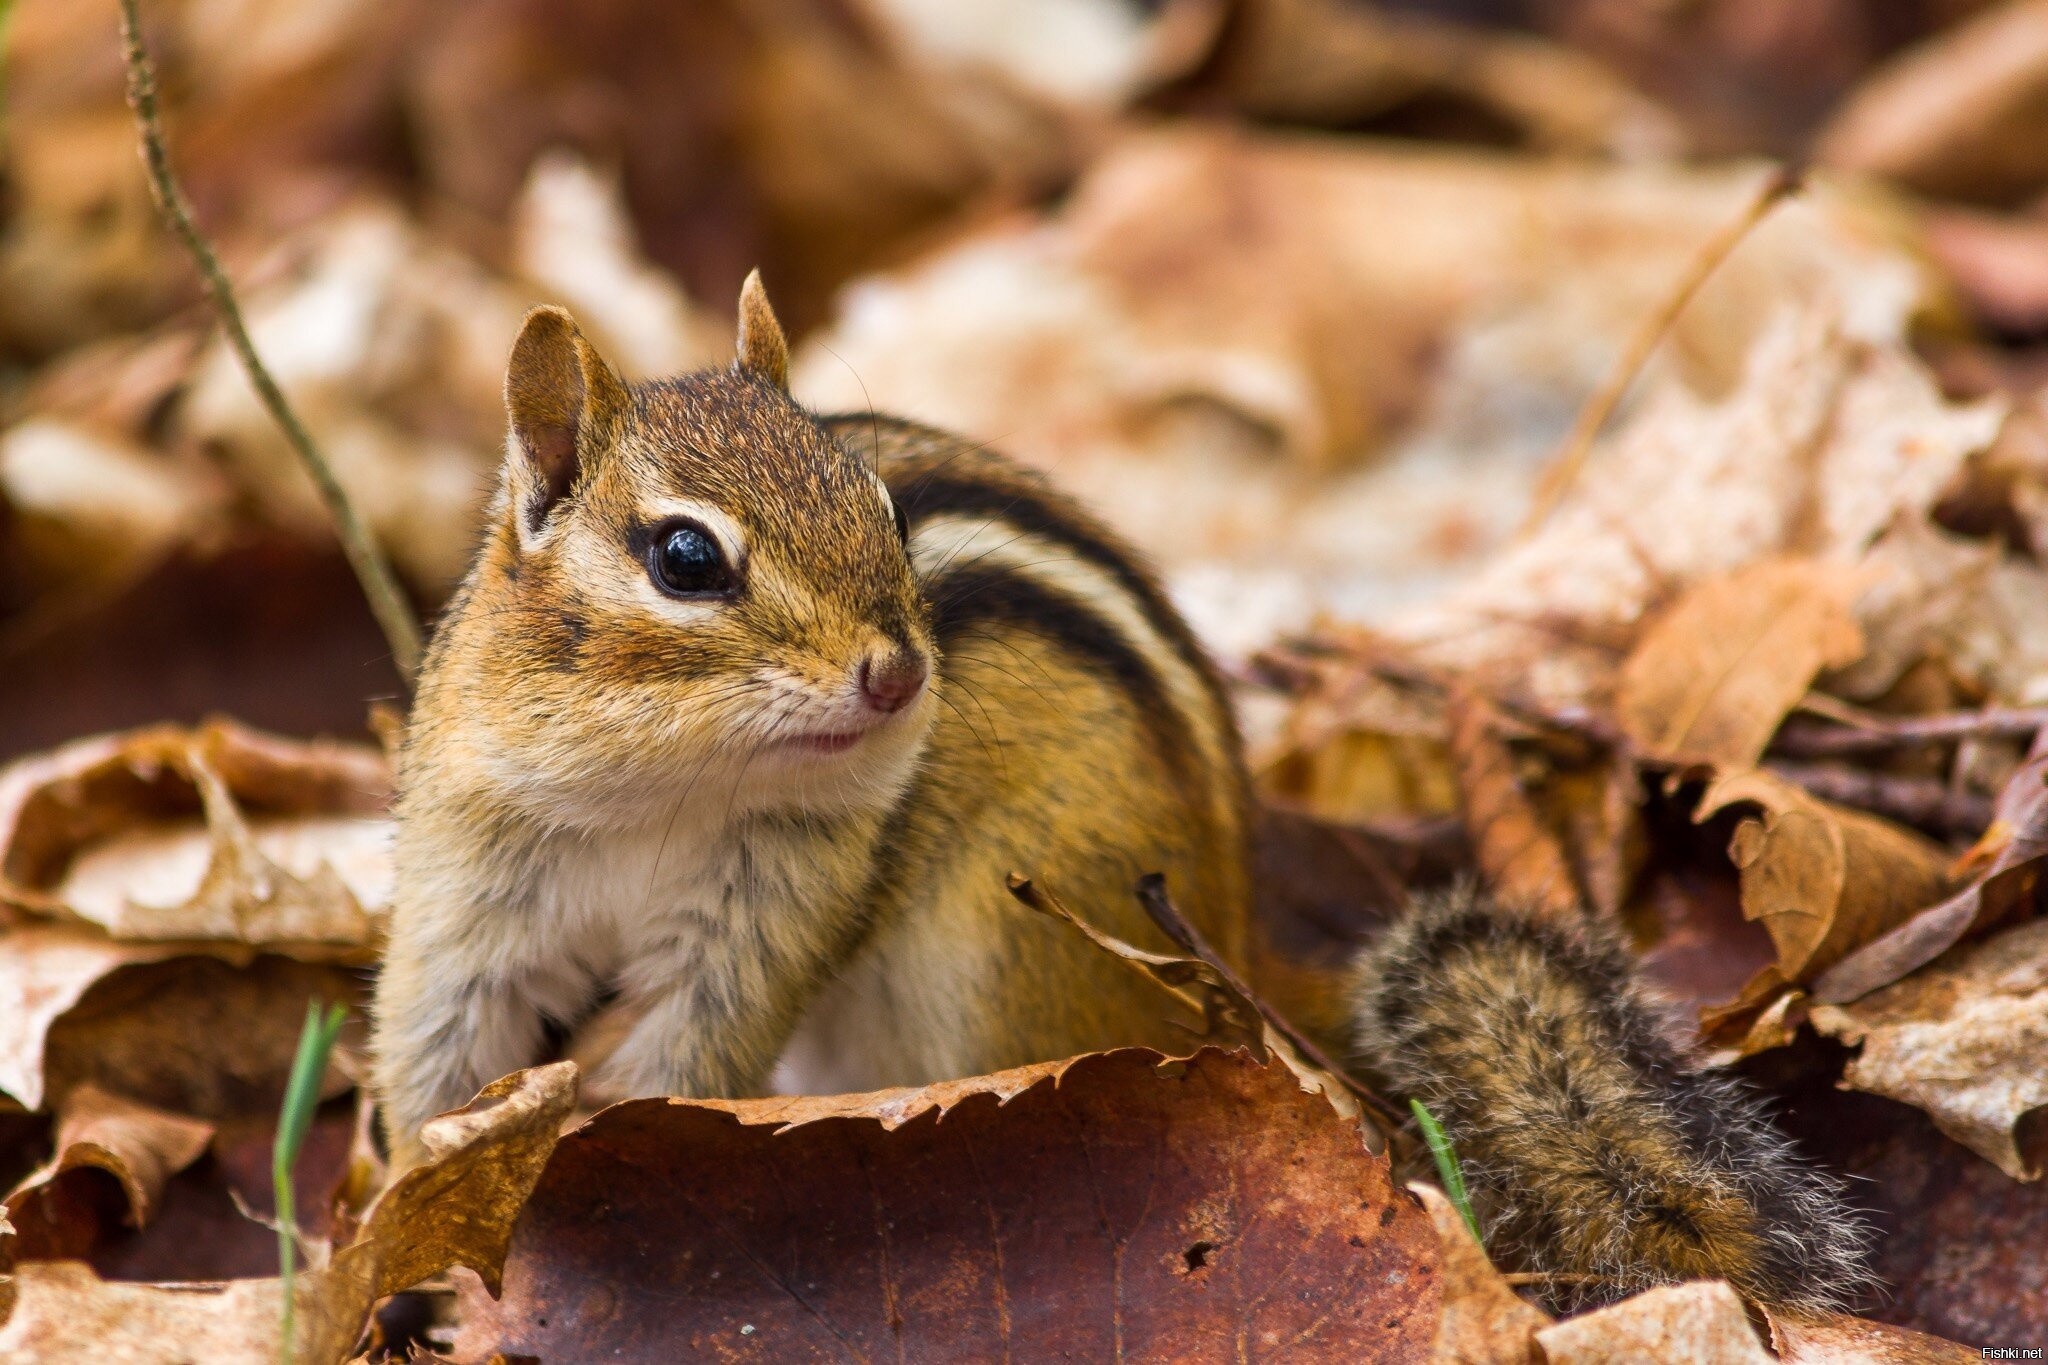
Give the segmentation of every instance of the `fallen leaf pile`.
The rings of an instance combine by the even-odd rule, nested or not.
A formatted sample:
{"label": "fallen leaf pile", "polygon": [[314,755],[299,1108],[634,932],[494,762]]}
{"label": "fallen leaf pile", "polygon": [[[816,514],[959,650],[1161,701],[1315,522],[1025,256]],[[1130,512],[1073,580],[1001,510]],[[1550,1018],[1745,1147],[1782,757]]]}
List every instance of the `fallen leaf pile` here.
{"label": "fallen leaf pile", "polygon": [[[139,0],[177,173],[235,284],[255,346],[429,616],[462,574],[503,445],[502,365],[524,310],[558,301],[633,378],[723,363],[739,279],[758,264],[795,339],[794,390],[816,408],[888,411],[954,428],[1047,469],[1146,552],[1231,682],[1261,803],[1252,979],[1087,933],[1196,1021],[1183,1059],[1113,1051],[903,1093],[578,1106],[574,1063],[518,1072],[428,1129],[432,1160],[387,1189],[364,1090],[363,1016],[390,900],[390,763],[366,716],[404,691],[305,474],[226,344],[138,161],[112,5],[18,0],[0,18],[0,1358],[271,1361],[290,1292],[301,1360],[1080,1359],[1935,1361],[2048,1337],[2048,921],[2048,5],[2041,0],[1702,0],[1684,5],[1426,0],[760,0],[312,4],[287,0]],[[1418,1172],[1406,1119],[1344,1078],[1343,964],[1413,890],[1456,881],[1619,919],[1704,1057],[1763,1086],[1804,1151],[1847,1176],[1878,1229],[1883,1292],[1856,1317],[1781,1321],[1715,1283],[1676,1285],[1559,1320]],[[281,1284],[270,1164],[277,1110],[309,999],[350,1008],[294,1178],[305,1270]],[[1065,919],[1048,866],[1017,909]]]}

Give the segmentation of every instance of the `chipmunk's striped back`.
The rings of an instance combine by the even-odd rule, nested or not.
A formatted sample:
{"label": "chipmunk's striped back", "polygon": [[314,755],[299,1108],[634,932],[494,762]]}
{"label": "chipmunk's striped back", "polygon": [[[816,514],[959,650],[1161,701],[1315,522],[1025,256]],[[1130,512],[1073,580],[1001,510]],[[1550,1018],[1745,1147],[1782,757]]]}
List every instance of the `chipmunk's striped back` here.
{"label": "chipmunk's striped back", "polygon": [[872,942],[799,1039],[791,1082],[872,1086],[1034,1060],[1117,1043],[1174,1043],[1163,1001],[1131,992],[1128,972],[1066,930],[1021,912],[1002,887],[1010,870],[1041,879],[1095,924],[1132,941],[1166,948],[1132,895],[1139,875],[1162,870],[1183,907],[1225,955],[1241,961],[1246,942],[1245,791],[1229,704],[1203,651],[1130,548],[1040,476],[991,451],[913,422],[851,414],[822,421],[855,456],[872,461],[908,520],[912,562],[930,605],[940,659],[936,684],[942,703],[923,767],[900,803],[878,859]]}

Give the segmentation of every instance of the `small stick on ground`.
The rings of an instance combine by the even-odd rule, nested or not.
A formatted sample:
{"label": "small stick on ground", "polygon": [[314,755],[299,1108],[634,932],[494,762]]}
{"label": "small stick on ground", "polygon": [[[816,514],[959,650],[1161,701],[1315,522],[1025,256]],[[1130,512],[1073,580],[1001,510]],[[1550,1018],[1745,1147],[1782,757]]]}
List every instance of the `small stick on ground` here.
{"label": "small stick on ground", "polygon": [[1545,522],[1579,475],[1594,442],[1652,352],[1707,279],[1772,208],[1802,187],[1799,173],[1782,167],[1764,184],[1739,216],[1724,226],[1703,245],[1674,290],[1661,305],[1645,317],[1624,348],[1614,368],[1582,406],[1553,463],[1538,485],[1531,510],[1517,533],[1526,537]]}
{"label": "small stick on ground", "polygon": [[1592,1274],[1580,1274],[1561,1272],[1510,1272],[1501,1275],[1502,1281],[1512,1287],[1563,1285],[1576,1286],[1609,1284],[1613,1282],[1609,1277]]}
{"label": "small stick on ground", "polygon": [[1991,707],[1972,711],[1940,713],[1909,717],[1862,716],[1852,721],[1830,715],[1831,724],[1797,720],[1788,722],[1772,740],[1771,753],[1804,758],[1819,758],[1884,753],[1907,747],[1979,737],[2028,738],[2048,727],[2048,707],[2015,708]]}
{"label": "small stick on ground", "polygon": [[1816,796],[1833,803],[1872,812],[1939,835],[1981,835],[1993,818],[1993,801],[1985,795],[1953,790],[1939,778],[1913,777],[1862,769],[1839,764],[1772,760],[1766,763],[1765,768]]}
{"label": "small stick on ground", "polygon": [[397,668],[409,686],[416,674],[422,652],[421,628],[387,559],[359,517],[334,473],[254,349],[230,283],[212,247],[200,231],[170,165],[161,127],[154,67],[142,43],[136,0],[119,0],[128,99],[138,127],[144,164],[158,207],[195,262],[229,342],[251,384],[313,480],[333,520],[340,543],[389,646]]}
{"label": "small stick on ground", "polygon": [[1141,877],[1137,885],[1137,897],[1155,924],[1184,952],[1207,964],[1230,988],[1252,1004],[1268,1026],[1286,1038],[1302,1058],[1337,1079],[1395,1131],[1409,1122],[1409,1117],[1353,1077],[1345,1068],[1332,1061],[1317,1045],[1263,999],[1204,939],[1168,896],[1163,875],[1152,872]]}

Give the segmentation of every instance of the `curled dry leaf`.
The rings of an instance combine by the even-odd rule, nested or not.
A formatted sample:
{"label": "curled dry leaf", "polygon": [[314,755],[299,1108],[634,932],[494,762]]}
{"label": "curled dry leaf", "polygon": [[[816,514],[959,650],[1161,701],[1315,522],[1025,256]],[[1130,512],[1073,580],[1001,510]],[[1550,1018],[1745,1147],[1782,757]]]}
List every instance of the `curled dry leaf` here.
{"label": "curled dry leaf", "polygon": [[1500,718],[1484,701],[1472,695],[1454,695],[1449,705],[1452,756],[1457,766],[1465,817],[1482,875],[1493,892],[1505,901],[1571,913],[1581,905],[1580,894],[1562,843],[1540,820],[1537,809],[1522,789],[1513,755],[1500,732]]}
{"label": "curled dry leaf", "polygon": [[1824,668],[1842,668],[1862,654],[1863,637],[1848,609],[1858,576],[1843,567],[1795,559],[1771,558],[1695,584],[1649,625],[1621,667],[1614,711],[1622,729],[1648,754],[1682,764],[1704,764],[1722,773],[1755,766],[1778,726]]}
{"label": "curled dry leaf", "polygon": [[2042,1152],[2021,1150],[2018,1128],[2027,1115],[2048,1105],[2048,1075],[2040,1061],[2048,1052],[2048,922],[2035,921],[1961,949],[1897,983],[1847,1006],[1817,1005],[1810,1015],[1816,1030],[1862,1048],[1843,1073],[1846,1085],[1908,1103],[1926,1111],[1941,1130],[2020,1181],[2040,1178]]}
{"label": "curled dry leaf", "polygon": [[1966,938],[2018,915],[2040,909],[2042,872],[2048,865],[2048,731],[2036,738],[2032,755],[2015,771],[1998,798],[1991,824],[1957,866],[1973,874],[1970,883],[1956,894],[1925,909],[1848,955],[1814,980],[1813,998],[1827,1004],[1846,1004],[1899,979],[1936,958]]}
{"label": "curled dry leaf", "polygon": [[1539,531],[1489,559],[1472,577],[1388,623],[1388,634],[1413,642],[1418,663],[1515,686],[1553,708],[1600,704],[1613,684],[1616,654],[1651,604],[1693,584],[1786,553],[1852,566],[1898,513],[1930,508],[1970,454],[1990,444],[2004,412],[1999,401],[1949,404],[1896,330],[1911,313],[1911,273],[1893,262],[1868,271],[1864,296],[1856,300],[1785,296],[1765,308],[1760,332],[1732,383],[1718,391],[1670,381],[1650,388],[1635,413],[1599,445],[1571,491]]}
{"label": "curled dry leaf", "polygon": [[383,817],[390,781],[385,758],[369,746],[283,740],[223,720],[191,730],[165,726],[82,740],[0,771],[0,903],[40,916],[92,924],[126,941],[207,941],[271,948],[312,958],[369,961],[375,952],[376,920],[389,899],[388,825]]}
{"label": "curled dry leaf", "polygon": [[1690,1365],[1779,1365],[1751,1326],[1742,1298],[1724,1281],[1694,1281],[1649,1290],[1610,1306],[1545,1327],[1535,1334],[1542,1358],[1559,1365],[1631,1365],[1645,1361],[1686,1361]]}
{"label": "curled dry leaf", "polygon": [[[77,1086],[88,1083],[138,1101],[194,1115],[211,1116],[275,1109],[286,1079],[309,998],[355,1003],[363,989],[359,975],[346,969],[257,952],[245,945],[118,942],[93,929],[31,924],[0,933],[0,1090],[31,1108],[61,1105]],[[336,1063],[322,1091],[337,1094],[349,1084]]]}
{"label": "curled dry leaf", "polygon": [[468,1105],[429,1121],[420,1136],[429,1156],[422,1165],[399,1176],[364,1216],[361,1233],[333,1256],[322,1293],[362,1292],[362,1309],[375,1299],[411,1286],[456,1264],[468,1267],[495,1292],[513,1224],[554,1148],[560,1125],[573,1106],[578,1076],[573,1064],[560,1062],[516,1072],[489,1085]]}
{"label": "curled dry leaf", "polygon": [[[375,1300],[459,1264],[495,1283],[513,1222],[554,1146],[559,1126],[574,1101],[574,1067],[559,1063],[513,1074],[487,1087],[471,1105],[430,1122],[423,1133],[430,1159],[395,1182],[371,1209],[358,1236],[322,1267],[296,1280],[298,1349],[305,1362],[339,1362],[355,1346]],[[276,1359],[281,1285],[276,1278],[176,1286],[106,1282],[81,1263],[28,1263],[17,1269],[14,1309],[0,1329],[0,1357],[58,1364],[162,1360],[164,1343],[175,1343],[181,1358],[231,1365],[266,1365]]]}
{"label": "curled dry leaf", "polygon": [[1431,1356],[1434,1365],[1526,1365],[1533,1357],[1536,1333],[1553,1321],[1547,1314],[1520,1298],[1495,1268],[1453,1204],[1433,1185],[1414,1183],[1407,1187],[1422,1202],[1439,1239],[1442,1257],[1443,1304]]}
{"label": "curled dry leaf", "polygon": [[1948,890],[1946,854],[1930,841],[1868,815],[1829,804],[1764,771],[1754,770],[1720,778],[1703,795],[1693,817],[1700,822],[1733,805],[1754,806],[1758,814],[1739,823],[1729,850],[1740,876],[1744,917],[1761,922],[1770,935],[1777,954],[1776,973],[1787,982],[1804,982],[1936,900]]}
{"label": "curled dry leaf", "polygon": [[1249,1354],[1356,1360],[1409,1359],[1426,1352],[1440,1307],[1440,1253],[1427,1217],[1364,1146],[1361,1131],[1282,1069],[1209,1049],[1177,1062],[1140,1049],[1097,1054],[924,1090],[802,1101],[635,1100],[610,1108],[560,1142],[518,1224],[499,1302],[466,1293],[457,1355],[662,1361],[680,1358],[1056,1358],[1202,1359]]}
{"label": "curled dry leaf", "polygon": [[83,1258],[98,1235],[97,1184],[108,1181],[120,1191],[123,1221],[134,1227],[146,1226],[155,1214],[168,1180],[204,1153],[215,1132],[214,1124],[149,1106],[85,1085],[72,1090],[57,1124],[54,1159],[7,1194],[4,1207],[17,1232],[12,1241],[0,1244],[0,1262]]}

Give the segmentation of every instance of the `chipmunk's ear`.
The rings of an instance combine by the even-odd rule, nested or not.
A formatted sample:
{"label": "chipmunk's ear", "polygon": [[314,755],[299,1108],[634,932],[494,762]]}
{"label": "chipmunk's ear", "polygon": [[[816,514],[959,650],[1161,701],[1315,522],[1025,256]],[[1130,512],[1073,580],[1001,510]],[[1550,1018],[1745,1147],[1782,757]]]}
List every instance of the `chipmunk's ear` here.
{"label": "chipmunk's ear", "polygon": [[739,372],[753,375],[786,392],[788,387],[788,358],[786,337],[768,299],[759,270],[755,269],[749,273],[741,288],[738,312],[738,335],[735,367]]}
{"label": "chipmunk's ear", "polygon": [[569,313],[559,307],[543,306],[530,311],[515,342],[508,366],[505,395],[512,436],[509,453],[513,494],[523,540],[540,531],[549,512],[566,496],[586,467],[616,440],[630,403],[624,381],[586,339]]}

